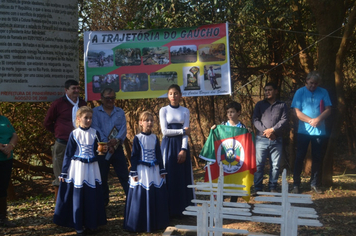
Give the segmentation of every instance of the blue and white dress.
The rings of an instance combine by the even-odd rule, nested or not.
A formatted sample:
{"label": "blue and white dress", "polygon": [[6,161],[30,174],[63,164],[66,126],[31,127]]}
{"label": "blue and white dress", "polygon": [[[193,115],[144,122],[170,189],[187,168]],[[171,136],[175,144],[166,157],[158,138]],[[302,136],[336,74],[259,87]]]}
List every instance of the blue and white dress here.
{"label": "blue and white dress", "polygon": [[105,225],[107,222],[102,189],[100,172],[98,162],[98,158],[102,158],[97,155],[97,136],[100,140],[99,134],[95,129],[91,128],[86,129],[82,128],[76,128],[70,135],[64,157],[61,176],[65,179],[65,182],[60,182],[59,190],[56,205],[54,216],[54,223],[61,226],[70,227],[80,232],[83,228],[95,229],[101,225]]}
{"label": "blue and white dress", "polygon": [[133,148],[131,158],[131,165],[130,176],[133,177],[138,177],[138,181],[134,181],[134,179],[130,178],[128,194],[126,201],[124,227],[127,230],[135,232],[151,232],[155,230],[167,228],[169,222],[167,192],[165,181],[166,180],[160,176],[167,173],[163,167],[162,158],[159,141],[156,135],[149,133],[140,133],[135,136],[133,142]]}
{"label": "blue and white dress", "polygon": [[[173,106],[169,105],[161,108],[159,112],[161,129],[164,136],[162,140],[161,149],[163,158],[164,166],[168,173],[166,178],[168,193],[169,214],[173,217],[176,216],[181,216],[186,207],[192,204],[191,200],[194,199],[194,190],[191,188],[187,188],[188,185],[192,185],[194,183],[191,159],[188,143],[188,137],[185,133],[184,128],[189,127],[189,121],[190,113],[187,108],[180,106]],[[178,155],[181,150],[186,150],[186,159],[184,163],[178,164],[177,161]]]}

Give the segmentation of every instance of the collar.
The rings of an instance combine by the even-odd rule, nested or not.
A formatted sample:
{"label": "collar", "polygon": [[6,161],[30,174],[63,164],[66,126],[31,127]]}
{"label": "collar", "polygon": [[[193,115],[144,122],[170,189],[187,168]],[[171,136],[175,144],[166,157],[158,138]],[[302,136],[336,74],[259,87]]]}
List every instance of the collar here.
{"label": "collar", "polygon": [[90,127],[86,128],[81,127],[79,126],[80,129],[85,131],[90,129]]}
{"label": "collar", "polygon": [[176,108],[175,109],[180,107],[180,105],[176,106],[174,106],[170,104],[168,105],[172,108]]}
{"label": "collar", "polygon": [[153,132],[147,132],[149,133],[143,132],[140,133],[147,136],[151,134]]}

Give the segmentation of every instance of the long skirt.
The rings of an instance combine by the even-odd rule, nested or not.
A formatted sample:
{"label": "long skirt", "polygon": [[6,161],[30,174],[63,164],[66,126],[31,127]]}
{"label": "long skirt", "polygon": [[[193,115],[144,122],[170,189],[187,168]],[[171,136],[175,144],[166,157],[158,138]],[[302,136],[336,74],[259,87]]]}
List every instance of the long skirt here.
{"label": "long skirt", "polygon": [[138,175],[138,181],[136,182],[130,177],[130,187],[128,191],[128,195],[126,201],[124,224],[124,228],[129,231],[138,232],[152,232],[159,229],[163,229],[167,227],[169,223],[167,192],[165,181],[160,175],[158,165],[151,167],[142,165],[138,165],[137,169]]}
{"label": "long skirt", "polygon": [[187,188],[188,185],[192,185],[194,183],[193,176],[191,159],[190,155],[189,146],[186,152],[186,159],[184,163],[178,165],[177,160],[178,154],[181,149],[182,143],[182,136],[164,137],[162,141],[161,148],[166,170],[168,174],[166,178],[168,194],[169,213],[171,217],[176,216],[180,216],[187,206],[194,205],[191,201],[194,197],[194,190],[191,188]]}
{"label": "long skirt", "polygon": [[107,222],[100,175],[99,167],[97,162],[89,163],[85,163],[78,161],[72,160],[69,168],[68,179],[64,182],[60,182],[59,190],[55,209],[54,218],[53,220],[55,224],[66,227],[74,228],[76,230],[82,230],[86,228],[91,229],[95,229],[101,225],[105,225]]}

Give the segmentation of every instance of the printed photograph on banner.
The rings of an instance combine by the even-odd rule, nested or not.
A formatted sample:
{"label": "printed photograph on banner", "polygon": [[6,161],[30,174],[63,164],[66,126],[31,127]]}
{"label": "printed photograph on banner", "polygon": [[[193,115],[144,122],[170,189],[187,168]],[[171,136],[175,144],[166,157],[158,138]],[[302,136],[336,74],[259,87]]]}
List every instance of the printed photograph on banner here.
{"label": "printed photograph on banner", "polygon": [[199,77],[200,73],[200,68],[196,66],[191,66],[193,67],[183,67],[183,78],[184,90],[200,90],[200,81]]}
{"label": "printed photograph on banner", "polygon": [[115,74],[108,74],[106,75],[94,75],[92,78],[93,83],[92,84],[92,89],[93,93],[101,93],[101,91],[105,88],[109,87],[111,88],[116,92],[120,91],[119,75]]}
{"label": "printed photograph on banner", "polygon": [[171,64],[172,63],[193,63],[197,61],[197,47],[194,45],[181,45],[179,46],[174,46],[170,47]]}
{"label": "printed photograph on banner", "polygon": [[220,89],[222,84],[221,79],[221,66],[212,64],[214,65],[209,64],[211,65],[204,65],[204,90],[211,90]]}
{"label": "printed photograph on banner", "polygon": [[125,48],[123,49],[116,49],[115,52],[115,65],[118,66],[132,66],[141,65],[141,52],[139,48]]}
{"label": "printed photograph on banner", "polygon": [[221,43],[219,44],[205,44],[199,45],[199,61],[204,62],[221,61],[225,61],[226,59],[225,44]]}
{"label": "printed photograph on banner", "polygon": [[148,89],[148,75],[145,73],[134,73],[132,74],[122,74],[121,77],[121,88],[123,92],[128,92],[143,91],[147,91]]}
{"label": "printed photograph on banner", "polygon": [[171,84],[176,84],[178,83],[177,72],[172,71],[170,72],[155,72],[150,74],[150,89],[154,91],[155,90],[162,90],[166,91]]}
{"label": "printed photograph on banner", "polygon": [[155,65],[168,64],[170,63],[169,58],[169,54],[168,47],[146,47],[142,49],[142,54],[143,64],[146,65]]}
{"label": "printed photograph on banner", "polygon": [[113,54],[112,50],[92,50],[88,51],[87,61],[88,67],[92,68],[99,67],[109,67],[113,66]]}

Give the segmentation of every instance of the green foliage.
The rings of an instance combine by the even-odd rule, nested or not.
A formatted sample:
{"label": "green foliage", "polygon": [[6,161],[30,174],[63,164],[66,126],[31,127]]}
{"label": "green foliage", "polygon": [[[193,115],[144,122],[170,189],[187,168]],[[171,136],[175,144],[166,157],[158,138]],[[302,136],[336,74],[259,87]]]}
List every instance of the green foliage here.
{"label": "green foliage", "polygon": [[[317,32],[315,17],[312,13],[308,1],[304,0],[263,0],[259,1],[249,0],[207,0],[203,1],[195,0],[139,0],[135,1],[119,0],[79,0],[78,5],[79,26],[80,86],[84,89],[83,38],[83,31],[110,30],[121,30],[163,28],[186,27],[215,23],[229,22],[229,42],[231,73],[231,78],[233,85],[233,96],[185,98],[182,104],[191,110],[191,127],[193,131],[190,138],[190,144],[193,155],[197,158],[212,125],[221,123],[226,117],[224,107],[229,101],[234,100],[243,104],[241,119],[246,125],[251,126],[251,116],[255,102],[263,98],[263,86],[268,81],[273,81],[277,83],[280,89],[281,99],[290,102],[294,91],[303,84],[306,74],[318,64],[317,56],[318,46],[315,42],[321,37]],[[16,148],[16,159],[14,175],[14,179],[21,181],[24,176],[46,174],[50,172],[51,162],[51,146],[54,140],[53,135],[46,131],[42,124],[50,103],[0,103],[0,112],[9,118],[20,137],[19,143]],[[348,134],[349,147],[355,149],[355,129],[353,124],[355,119],[355,70],[355,41],[353,35],[353,42],[348,53],[344,69],[345,79],[345,95],[348,113],[344,117],[341,133]],[[155,116],[156,124],[154,132],[160,136],[159,117],[159,109],[169,102],[165,99],[141,99],[139,100],[119,100],[116,104],[124,109],[128,123],[128,139],[132,140],[138,129],[137,117],[143,110],[150,110]],[[351,6],[346,4],[344,22],[347,23]],[[126,146],[126,155],[130,155],[130,142]],[[90,102],[90,106],[98,106],[98,101]],[[200,163],[195,159],[195,165]],[[308,49],[299,54],[304,48]],[[353,4],[354,0],[348,3]]]}

